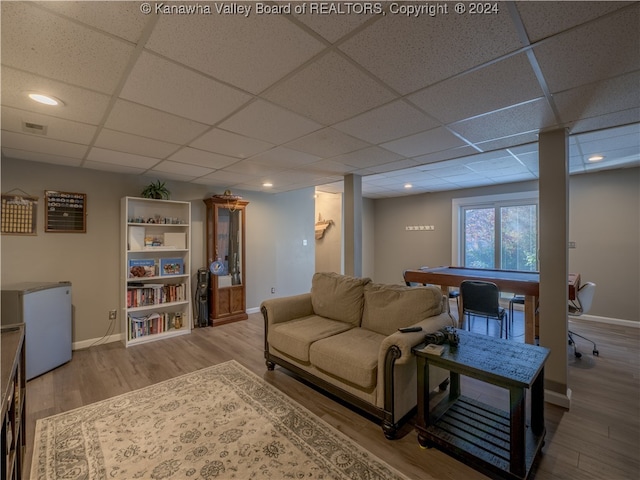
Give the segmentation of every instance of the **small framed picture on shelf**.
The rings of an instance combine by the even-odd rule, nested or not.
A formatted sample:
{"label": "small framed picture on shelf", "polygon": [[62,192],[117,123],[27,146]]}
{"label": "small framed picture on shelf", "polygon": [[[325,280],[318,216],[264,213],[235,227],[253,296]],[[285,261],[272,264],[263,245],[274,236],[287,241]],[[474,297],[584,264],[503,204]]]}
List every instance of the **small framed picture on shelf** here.
{"label": "small framed picture on shelf", "polygon": [[160,276],[180,275],[184,273],[184,262],[182,258],[160,258]]}

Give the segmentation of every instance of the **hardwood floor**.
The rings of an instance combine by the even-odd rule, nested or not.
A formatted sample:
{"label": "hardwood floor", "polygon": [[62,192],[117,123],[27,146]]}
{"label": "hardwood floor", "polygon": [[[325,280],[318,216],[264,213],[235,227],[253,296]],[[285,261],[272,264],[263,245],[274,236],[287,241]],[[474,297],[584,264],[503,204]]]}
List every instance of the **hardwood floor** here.
{"label": "hardwood floor", "polygon": [[[234,359],[279,389],[373,453],[413,479],[482,479],[488,478],[436,449],[423,450],[419,448],[413,428],[409,424],[403,431],[404,436],[394,441],[386,440],[377,424],[301,382],[279,366],[272,373],[266,370],[263,355],[263,322],[260,314],[251,314],[249,320],[212,328],[196,329],[189,335],[125,349],[121,343],[112,343],[74,352],[72,362],[27,382],[27,440],[26,473],[30,467],[36,420],[85,405],[221,362]],[[576,360],[568,350],[570,387],[574,393],[570,412],[550,404],[545,405],[547,435],[542,457],[536,462],[530,479],[640,479],[640,404],[639,349],[640,329],[618,327],[579,320],[571,322],[570,328],[596,341],[601,356],[593,358],[590,344],[577,340],[584,357]],[[463,377],[463,391],[488,403],[508,402],[507,392]],[[476,322],[484,329],[484,322]]]}

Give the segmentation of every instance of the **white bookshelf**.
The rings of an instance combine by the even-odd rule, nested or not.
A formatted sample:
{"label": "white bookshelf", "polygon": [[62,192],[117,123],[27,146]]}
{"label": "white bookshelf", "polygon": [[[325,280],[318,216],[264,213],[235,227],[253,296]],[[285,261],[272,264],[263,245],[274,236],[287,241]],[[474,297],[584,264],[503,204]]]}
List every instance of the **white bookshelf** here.
{"label": "white bookshelf", "polygon": [[122,197],[121,202],[121,307],[123,326],[123,340],[126,347],[191,333],[192,328],[190,255],[191,233],[190,222],[192,205],[188,202],[130,197]]}

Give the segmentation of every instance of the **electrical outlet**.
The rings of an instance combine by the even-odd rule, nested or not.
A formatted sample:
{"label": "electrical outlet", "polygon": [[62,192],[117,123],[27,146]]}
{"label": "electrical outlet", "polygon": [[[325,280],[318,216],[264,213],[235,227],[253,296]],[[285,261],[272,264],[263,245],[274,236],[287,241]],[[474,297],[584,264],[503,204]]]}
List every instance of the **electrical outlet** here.
{"label": "electrical outlet", "polygon": [[274,288],[276,287],[272,287],[271,290],[271,294],[275,294],[276,289]]}
{"label": "electrical outlet", "polygon": [[117,310],[110,310],[109,313],[109,320],[115,320],[117,317]]}

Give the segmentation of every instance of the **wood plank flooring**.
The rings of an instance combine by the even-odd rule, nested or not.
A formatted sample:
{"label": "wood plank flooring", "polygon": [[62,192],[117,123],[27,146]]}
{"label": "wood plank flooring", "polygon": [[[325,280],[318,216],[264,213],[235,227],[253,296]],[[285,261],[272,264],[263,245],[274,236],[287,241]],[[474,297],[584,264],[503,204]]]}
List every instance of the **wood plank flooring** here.
{"label": "wood plank flooring", "polygon": [[[227,360],[234,359],[279,389],[373,453],[413,479],[419,480],[442,479],[483,479],[488,478],[436,449],[419,449],[414,429],[409,424],[403,431],[404,437],[394,441],[386,440],[377,424],[310,387],[279,367],[273,372],[266,371],[263,355],[263,322],[260,314],[251,314],[249,320],[212,328],[196,329],[189,335],[125,349],[120,343],[105,344],[74,352],[72,362],[27,382],[27,440],[26,473],[30,468],[36,419],[79,407]],[[590,344],[577,340],[584,357],[576,360],[569,351],[569,386],[574,392],[571,411],[549,404],[545,406],[547,434],[545,447],[529,478],[542,479],[593,480],[605,478],[612,480],[640,479],[640,392],[639,363],[640,329],[618,327],[579,320],[571,322],[570,328],[596,341],[601,357],[592,357]],[[464,378],[462,391],[487,403],[499,404],[509,398],[506,391]],[[478,325],[485,330],[481,320]]]}

